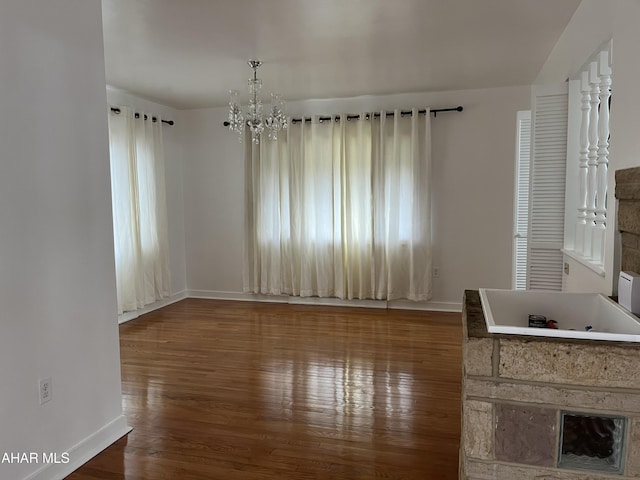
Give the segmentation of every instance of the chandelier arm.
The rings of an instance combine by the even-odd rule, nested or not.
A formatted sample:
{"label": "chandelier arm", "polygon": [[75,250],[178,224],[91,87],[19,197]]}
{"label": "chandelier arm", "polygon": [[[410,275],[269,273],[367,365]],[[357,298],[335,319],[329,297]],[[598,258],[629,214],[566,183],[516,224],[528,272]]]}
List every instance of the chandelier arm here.
{"label": "chandelier arm", "polygon": [[257,76],[257,69],[261,66],[263,62],[259,60],[250,60],[246,63],[253,69],[253,78],[248,81],[250,97],[248,109],[244,115],[237,99],[237,92],[231,91],[231,98],[229,104],[229,120],[224,123],[231,130],[238,134],[239,140],[242,140],[245,129],[250,130],[252,143],[259,144],[262,133],[265,132],[270,140],[277,140],[278,132],[283,129],[287,129],[287,120],[284,110],[284,102],[276,95],[272,95],[271,108],[266,116],[263,111],[263,102],[259,95],[259,91],[262,87],[262,82]]}

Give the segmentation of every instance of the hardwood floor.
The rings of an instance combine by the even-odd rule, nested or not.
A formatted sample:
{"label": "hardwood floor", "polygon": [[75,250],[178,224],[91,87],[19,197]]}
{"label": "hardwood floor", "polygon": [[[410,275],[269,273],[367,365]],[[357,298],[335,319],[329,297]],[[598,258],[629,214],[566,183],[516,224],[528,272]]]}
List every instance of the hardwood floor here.
{"label": "hardwood floor", "polygon": [[375,479],[456,480],[460,425],[461,356],[461,314],[307,306],[187,299],[120,326],[124,412],[133,431],[66,478],[70,480],[159,479],[193,480],[276,479]]}

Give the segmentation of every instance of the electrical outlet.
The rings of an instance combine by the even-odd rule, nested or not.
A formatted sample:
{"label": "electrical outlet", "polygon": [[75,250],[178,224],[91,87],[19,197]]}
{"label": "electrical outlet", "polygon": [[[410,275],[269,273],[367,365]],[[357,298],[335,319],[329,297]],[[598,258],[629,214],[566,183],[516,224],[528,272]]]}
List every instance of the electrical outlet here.
{"label": "electrical outlet", "polygon": [[39,380],[39,391],[40,405],[46,403],[52,399],[52,379],[53,378],[49,377],[44,379]]}
{"label": "electrical outlet", "polygon": [[434,267],[433,268],[433,276],[434,278],[438,278],[440,275],[440,270],[438,266]]}

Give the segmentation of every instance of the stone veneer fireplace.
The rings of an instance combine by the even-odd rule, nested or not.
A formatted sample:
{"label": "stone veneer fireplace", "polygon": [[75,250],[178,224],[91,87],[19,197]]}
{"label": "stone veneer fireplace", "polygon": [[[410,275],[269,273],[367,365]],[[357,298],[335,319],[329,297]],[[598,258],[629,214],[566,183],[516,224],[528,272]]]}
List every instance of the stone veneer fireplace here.
{"label": "stone veneer fireplace", "polygon": [[[488,334],[477,290],[467,291],[464,298],[463,321],[464,334],[463,343],[462,430],[460,457],[460,480],[591,480],[640,479],[640,348],[639,344]],[[621,270],[640,272],[640,167],[616,171],[616,197],[618,201],[618,227],[621,232]],[[595,458],[605,454],[594,454],[594,466],[584,465],[578,467],[562,459],[563,447],[561,429],[567,416],[588,418],[569,421],[579,437],[591,430],[602,436],[602,426],[612,431],[612,440],[597,448],[615,448],[615,441],[619,442],[618,458],[613,452],[606,462],[600,462]],[[594,447],[578,445],[572,448],[579,453]],[[602,463],[618,463],[602,472]],[[582,433],[579,429],[579,423],[587,425]]]}
{"label": "stone veneer fireplace", "polygon": [[[463,319],[464,335],[463,341],[462,432],[460,458],[460,480],[603,480],[640,478],[640,348],[639,344],[491,334],[487,332],[478,291],[466,291],[464,301]],[[562,448],[560,437],[563,413],[600,418],[624,418],[625,425],[620,473],[557,467]]]}

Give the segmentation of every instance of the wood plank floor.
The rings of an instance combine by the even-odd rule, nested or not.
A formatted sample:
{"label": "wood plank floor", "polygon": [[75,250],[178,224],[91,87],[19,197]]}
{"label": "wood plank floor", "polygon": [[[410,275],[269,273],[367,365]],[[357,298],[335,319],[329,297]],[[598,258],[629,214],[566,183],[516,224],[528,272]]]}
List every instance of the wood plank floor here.
{"label": "wood plank floor", "polygon": [[159,479],[175,480],[294,479],[375,479],[456,480],[460,432],[461,330],[460,314],[290,305],[187,299],[120,326],[124,412],[133,431],[66,478],[70,480]]}

